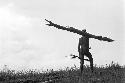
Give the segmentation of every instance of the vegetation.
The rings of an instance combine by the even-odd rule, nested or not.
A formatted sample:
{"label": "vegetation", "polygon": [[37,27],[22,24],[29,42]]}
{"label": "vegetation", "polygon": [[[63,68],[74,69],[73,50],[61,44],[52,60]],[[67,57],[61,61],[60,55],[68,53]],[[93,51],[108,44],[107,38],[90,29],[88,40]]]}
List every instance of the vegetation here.
{"label": "vegetation", "polygon": [[[23,71],[25,70],[20,71],[8,70],[4,71],[6,70],[1,70],[0,73],[0,83],[78,83],[79,78],[80,74],[80,69],[75,66],[71,68],[66,67],[68,68],[57,70],[59,71],[54,71],[53,69],[42,72],[35,70],[31,70]],[[94,68],[94,73],[91,73],[90,67],[88,66],[84,66],[83,77],[83,79],[84,83],[125,83],[125,67],[123,66],[119,66],[121,65],[112,62],[110,65],[106,65],[104,68],[104,66],[98,67],[95,65]]]}

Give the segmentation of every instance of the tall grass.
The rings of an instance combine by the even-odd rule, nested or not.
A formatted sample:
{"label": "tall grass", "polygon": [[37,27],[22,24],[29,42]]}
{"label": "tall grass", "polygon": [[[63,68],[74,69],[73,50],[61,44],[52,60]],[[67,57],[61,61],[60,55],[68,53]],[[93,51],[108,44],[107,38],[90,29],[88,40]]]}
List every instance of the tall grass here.
{"label": "tall grass", "polygon": [[[0,73],[0,83],[36,83],[40,82],[49,81],[51,80],[51,83],[78,83],[79,78],[80,74],[80,69],[75,66],[70,68],[69,67],[55,71],[53,69],[42,72],[35,70],[27,70],[23,71],[25,70],[18,71],[10,70],[11,69],[4,71],[6,70],[1,70]],[[125,83],[125,67],[123,66],[118,65],[120,64],[114,63],[113,62],[109,65],[104,66],[106,67],[103,66],[99,67],[95,65],[94,68],[94,73],[91,73],[90,67],[86,65],[85,67],[84,65],[83,75],[83,79],[84,83]]]}

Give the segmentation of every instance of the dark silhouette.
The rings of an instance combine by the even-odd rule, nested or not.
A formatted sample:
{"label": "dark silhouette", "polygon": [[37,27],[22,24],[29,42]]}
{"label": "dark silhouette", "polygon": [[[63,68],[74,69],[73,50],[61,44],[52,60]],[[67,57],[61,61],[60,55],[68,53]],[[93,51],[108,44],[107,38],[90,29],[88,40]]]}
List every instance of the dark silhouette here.
{"label": "dark silhouette", "polygon": [[[89,38],[91,37],[85,36],[81,36],[83,37],[79,38],[78,50],[80,59],[80,64],[81,74],[83,70],[84,58],[84,56],[88,57],[90,62],[90,66],[93,73],[93,59],[91,53],[89,51],[90,47],[89,49]],[[81,30],[85,33],[86,33],[86,30]]]}
{"label": "dark silhouette", "polygon": [[[59,29],[66,30],[71,32],[76,33],[80,35],[83,35],[81,36],[83,37],[79,38],[79,42],[78,47],[79,57],[74,55],[71,55],[73,59],[74,58],[78,57],[80,60],[80,67],[81,73],[82,75],[83,68],[84,60],[88,61],[90,61],[90,66],[93,73],[93,59],[91,53],[89,51],[90,47],[89,46],[89,38],[92,38],[100,40],[109,42],[113,42],[114,40],[111,39],[106,37],[98,36],[93,35],[89,33],[87,33],[85,29],[81,31],[81,30],[76,29],[72,27],[69,27],[69,28],[55,24],[52,22],[45,19],[49,24],[47,24],[45,25],[52,26],[53,26]],[[89,60],[88,59],[84,59],[84,55],[85,56],[89,58]]]}

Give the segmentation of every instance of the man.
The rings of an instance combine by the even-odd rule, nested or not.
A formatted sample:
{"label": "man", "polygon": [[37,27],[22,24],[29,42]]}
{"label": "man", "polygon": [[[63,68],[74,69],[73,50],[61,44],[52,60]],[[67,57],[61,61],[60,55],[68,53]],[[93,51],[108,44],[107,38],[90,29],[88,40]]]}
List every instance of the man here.
{"label": "man", "polygon": [[[89,49],[89,38],[91,38],[86,35],[84,35],[80,38],[79,39],[78,49],[80,60],[80,64],[81,74],[83,70],[84,59],[84,55],[89,58],[90,64],[90,66],[93,73],[93,59],[91,53],[89,51],[90,47]],[[86,30],[85,29],[81,31],[85,32],[83,33],[86,33]]]}
{"label": "man", "polygon": [[89,51],[90,47],[89,49],[89,38],[92,38],[97,39],[101,41],[113,42],[114,40],[111,39],[106,37],[98,36],[91,34],[86,32],[86,30],[81,30],[83,31],[73,28],[74,27],[69,27],[69,28],[56,24],[46,19],[45,20],[50,23],[45,25],[52,26],[53,26],[57,28],[58,29],[66,30],[71,32],[76,33],[80,35],[82,35],[82,36],[79,40],[78,50],[79,54],[79,58],[78,56],[72,55],[70,56],[74,56],[71,58],[75,58],[78,57],[80,60],[80,68],[82,73],[83,69],[84,60],[87,60],[88,62],[88,59],[84,59],[84,55],[88,57],[89,59],[92,72],[93,72],[93,59],[91,53]]}

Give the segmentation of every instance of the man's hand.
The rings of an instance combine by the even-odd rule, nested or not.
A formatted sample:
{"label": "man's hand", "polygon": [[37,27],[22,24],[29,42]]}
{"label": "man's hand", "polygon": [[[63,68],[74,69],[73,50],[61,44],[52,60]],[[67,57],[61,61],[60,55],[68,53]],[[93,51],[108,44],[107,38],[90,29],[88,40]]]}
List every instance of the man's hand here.
{"label": "man's hand", "polygon": [[72,59],[73,59],[77,57],[80,58],[78,56],[71,54],[70,55]]}
{"label": "man's hand", "polygon": [[45,20],[50,23],[45,25],[52,26],[54,25],[52,24],[55,24],[50,21],[46,19]]}

